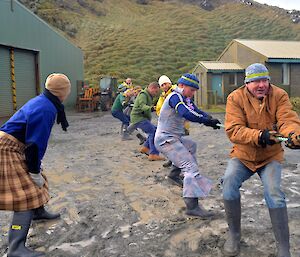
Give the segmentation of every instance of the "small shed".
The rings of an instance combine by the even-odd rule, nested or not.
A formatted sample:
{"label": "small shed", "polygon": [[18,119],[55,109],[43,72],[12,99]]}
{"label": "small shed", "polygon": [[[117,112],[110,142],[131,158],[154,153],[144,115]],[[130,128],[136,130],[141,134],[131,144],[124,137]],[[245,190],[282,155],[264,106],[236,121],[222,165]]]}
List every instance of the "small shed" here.
{"label": "small shed", "polygon": [[74,107],[77,95],[76,88],[76,82],[84,80],[83,69],[83,55],[82,51],[37,16],[16,0],[1,0],[0,3],[0,100],[0,117],[9,117],[26,102],[31,98],[39,94],[44,88],[44,83],[46,78],[50,73],[57,72],[66,74],[70,78],[72,85],[72,91],[70,96],[65,105]]}
{"label": "small shed", "polygon": [[219,104],[223,104],[228,94],[238,87],[238,85],[243,84],[244,74],[244,69],[236,63],[227,63],[219,61],[203,61],[199,62],[196,68],[196,74],[199,79],[200,85],[200,89],[197,93],[195,100],[196,104],[204,106],[212,103]]}
{"label": "small shed", "polygon": [[290,96],[300,96],[300,41],[255,40],[251,40],[233,39],[221,54],[215,62],[200,61],[195,67],[194,72],[199,78],[201,82],[202,90],[197,93],[196,98],[197,104],[201,106],[212,104],[225,104],[228,94],[236,88],[243,85],[244,75],[245,68],[251,64],[256,63],[262,63],[269,69],[272,83],[286,90]]}

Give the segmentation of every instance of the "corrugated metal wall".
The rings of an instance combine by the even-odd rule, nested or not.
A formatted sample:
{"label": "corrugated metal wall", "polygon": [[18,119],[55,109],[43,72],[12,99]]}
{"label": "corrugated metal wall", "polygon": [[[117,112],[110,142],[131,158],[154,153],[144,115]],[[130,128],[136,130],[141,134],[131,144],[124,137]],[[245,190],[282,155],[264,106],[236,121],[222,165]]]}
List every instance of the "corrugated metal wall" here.
{"label": "corrugated metal wall", "polygon": [[16,88],[17,110],[23,105],[30,99],[37,95],[36,79],[35,60],[35,53],[31,51],[27,51],[16,49],[14,50],[15,64],[15,72],[16,84]]}
{"label": "corrugated metal wall", "polygon": [[5,117],[9,116],[13,114],[12,92],[11,85],[12,84],[11,77],[10,57],[10,53],[9,49],[2,46],[0,46],[0,117]]}
{"label": "corrugated metal wall", "polygon": [[[65,103],[66,106],[75,106],[77,95],[76,84],[78,80],[84,80],[83,69],[83,54],[81,50],[70,42],[45,22],[31,12],[20,3],[15,0],[11,2],[11,0],[0,0],[0,45],[5,46],[12,47],[16,49],[29,50],[38,54],[37,62],[38,66],[38,73],[36,78],[38,85],[39,91],[43,91],[46,78],[50,73],[65,73],[69,78],[72,85],[72,90],[71,94]],[[34,74],[29,78],[24,78],[21,74],[20,66],[16,68],[16,79],[27,81],[26,87],[30,87],[27,95],[19,95],[21,89],[25,93],[24,89],[18,88],[18,84],[16,83],[18,93],[17,98],[28,98],[33,95],[34,88]],[[32,56],[26,56],[21,54],[23,58],[23,65],[27,65],[24,58],[27,57],[26,61],[31,68],[32,66]],[[26,100],[17,103],[18,107]],[[0,117],[3,116],[1,109],[0,110]]]}
{"label": "corrugated metal wall", "polygon": [[[36,67],[36,53],[32,51],[5,47],[0,45],[0,117],[7,117],[12,115],[14,111],[20,108],[29,100],[34,97],[38,94],[36,76],[37,72]],[[14,106],[13,93],[16,97]]]}

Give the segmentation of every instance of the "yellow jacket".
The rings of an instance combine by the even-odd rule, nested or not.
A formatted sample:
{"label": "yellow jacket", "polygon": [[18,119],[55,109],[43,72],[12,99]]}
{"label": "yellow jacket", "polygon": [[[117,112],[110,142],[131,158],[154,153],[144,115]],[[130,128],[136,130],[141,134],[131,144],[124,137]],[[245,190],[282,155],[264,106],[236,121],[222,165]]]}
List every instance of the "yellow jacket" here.
{"label": "yellow jacket", "polygon": [[158,116],[159,116],[161,108],[166,98],[177,86],[178,85],[172,85],[168,91],[166,92],[162,92],[157,102],[156,107],[156,112]]}

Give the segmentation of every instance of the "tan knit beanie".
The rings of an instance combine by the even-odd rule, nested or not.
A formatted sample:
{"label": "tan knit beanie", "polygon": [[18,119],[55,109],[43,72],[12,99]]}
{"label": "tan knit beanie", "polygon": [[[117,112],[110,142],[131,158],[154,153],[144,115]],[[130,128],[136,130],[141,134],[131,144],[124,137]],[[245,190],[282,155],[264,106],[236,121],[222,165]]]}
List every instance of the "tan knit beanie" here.
{"label": "tan knit beanie", "polygon": [[66,75],[59,73],[53,73],[48,76],[45,83],[45,87],[54,95],[58,97],[61,101],[65,100],[67,98],[71,91],[71,85],[70,81]]}

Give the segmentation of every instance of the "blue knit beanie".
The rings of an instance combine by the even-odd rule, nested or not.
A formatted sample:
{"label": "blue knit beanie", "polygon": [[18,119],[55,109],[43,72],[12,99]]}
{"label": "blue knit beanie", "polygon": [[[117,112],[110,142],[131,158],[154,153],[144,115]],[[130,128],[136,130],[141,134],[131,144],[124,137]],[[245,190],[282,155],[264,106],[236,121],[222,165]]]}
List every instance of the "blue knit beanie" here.
{"label": "blue knit beanie", "polygon": [[128,88],[127,89],[126,84],[125,86],[123,82],[122,84],[118,85],[118,92],[125,92]]}
{"label": "blue knit beanie", "polygon": [[183,74],[180,79],[179,77],[178,84],[183,84],[194,88],[199,89],[199,81],[197,77],[193,74],[185,73],[187,74]]}
{"label": "blue knit beanie", "polygon": [[245,78],[244,82],[247,83],[262,79],[266,79],[270,80],[269,72],[267,68],[262,64],[258,63],[254,63],[247,67],[245,71]]}

